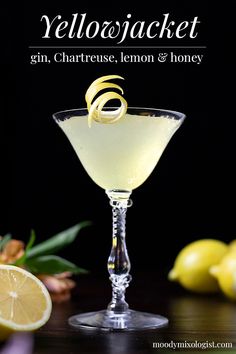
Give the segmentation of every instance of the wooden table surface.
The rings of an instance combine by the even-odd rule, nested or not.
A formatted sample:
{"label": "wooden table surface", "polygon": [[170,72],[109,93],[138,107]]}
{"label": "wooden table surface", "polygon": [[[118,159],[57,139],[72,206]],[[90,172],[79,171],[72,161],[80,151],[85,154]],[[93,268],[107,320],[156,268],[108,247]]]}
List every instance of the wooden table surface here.
{"label": "wooden table surface", "polygon": [[[165,353],[180,352],[180,349],[174,351],[169,349],[164,351],[153,347],[153,343],[174,343],[186,341],[187,345],[196,341],[203,343],[233,343],[233,349],[216,351],[211,349],[211,353],[236,353],[236,304],[219,295],[197,295],[188,293],[176,285],[160,279],[155,273],[149,274],[136,274],[127,291],[127,299],[131,308],[143,311],[161,314],[169,318],[169,326],[158,330],[134,332],[100,332],[75,330],[67,324],[67,318],[73,314],[105,308],[110,299],[110,285],[108,280],[103,277],[91,275],[80,277],[78,281],[78,287],[70,301],[59,304],[54,303],[52,315],[48,323],[34,334],[34,354],[74,354],[78,353],[103,354],[109,353],[116,354],[141,354],[161,352]],[[208,352],[208,349],[200,352]]]}

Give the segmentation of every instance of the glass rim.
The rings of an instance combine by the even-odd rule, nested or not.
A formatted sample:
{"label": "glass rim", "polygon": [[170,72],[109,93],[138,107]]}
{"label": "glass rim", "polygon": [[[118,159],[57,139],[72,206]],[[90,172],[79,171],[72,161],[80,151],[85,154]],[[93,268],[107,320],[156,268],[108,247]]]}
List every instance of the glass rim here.
{"label": "glass rim", "polygon": [[[127,111],[128,114],[129,112],[129,110],[138,110],[155,111],[162,112],[166,114],[171,114],[177,120],[178,120],[183,121],[186,117],[187,116],[183,113],[178,111],[165,109],[148,107],[142,107],[132,106],[128,106]],[[71,113],[78,111],[80,112],[82,111],[86,111],[88,115],[88,112],[87,107],[82,107],[84,108],[77,108],[64,110],[58,111],[52,114],[53,119],[57,122],[59,122],[66,119],[58,118],[57,116],[59,115],[68,113],[68,115]],[[102,109],[107,110],[111,109],[115,109],[119,108],[115,106],[113,107],[105,107]],[[72,117],[68,117],[68,119],[70,118]]]}

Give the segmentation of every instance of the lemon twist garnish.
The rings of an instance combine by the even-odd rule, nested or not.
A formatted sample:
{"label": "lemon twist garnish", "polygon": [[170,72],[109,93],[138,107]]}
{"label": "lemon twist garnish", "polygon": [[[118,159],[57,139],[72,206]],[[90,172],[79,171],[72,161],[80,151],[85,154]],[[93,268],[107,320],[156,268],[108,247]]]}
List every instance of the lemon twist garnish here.
{"label": "lemon twist garnish", "polygon": [[[91,84],[86,92],[85,97],[89,114],[88,115],[88,124],[90,128],[93,120],[102,123],[107,123],[105,124],[113,123],[119,120],[126,113],[127,109],[127,103],[125,99],[118,93],[113,91],[109,91],[104,93],[99,96],[94,100],[95,96],[102,90],[111,88],[119,90],[123,95],[123,89],[118,85],[113,83],[107,82],[103,82],[112,79],[125,79],[118,75],[106,75],[108,76],[103,76],[97,79]],[[108,101],[118,99],[121,103],[120,107],[112,111],[102,111],[105,105]]]}

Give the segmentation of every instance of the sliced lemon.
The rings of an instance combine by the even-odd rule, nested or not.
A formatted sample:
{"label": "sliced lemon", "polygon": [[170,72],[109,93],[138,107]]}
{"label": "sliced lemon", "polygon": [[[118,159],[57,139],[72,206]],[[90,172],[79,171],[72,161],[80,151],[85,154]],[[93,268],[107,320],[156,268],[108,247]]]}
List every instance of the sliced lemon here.
{"label": "sliced lemon", "polygon": [[[88,115],[88,124],[90,128],[93,120],[102,123],[114,123],[118,120],[124,116],[127,110],[127,103],[125,99],[118,93],[113,91],[109,91],[102,94],[95,99],[95,97],[101,90],[108,89],[115,89],[120,90],[123,96],[123,89],[119,85],[112,83],[106,81],[110,79],[123,79],[123,77],[116,75],[106,75],[108,76],[103,76],[97,79],[91,84],[86,92],[85,97],[89,114]],[[114,99],[118,99],[121,103],[121,106],[117,109],[106,111],[102,110],[107,102]]]}
{"label": "sliced lemon", "polygon": [[44,325],[48,320],[51,313],[52,305],[50,296],[44,284],[37,278],[26,270],[15,266],[7,265],[0,265],[0,340],[6,339],[11,333],[16,332],[34,331]]}

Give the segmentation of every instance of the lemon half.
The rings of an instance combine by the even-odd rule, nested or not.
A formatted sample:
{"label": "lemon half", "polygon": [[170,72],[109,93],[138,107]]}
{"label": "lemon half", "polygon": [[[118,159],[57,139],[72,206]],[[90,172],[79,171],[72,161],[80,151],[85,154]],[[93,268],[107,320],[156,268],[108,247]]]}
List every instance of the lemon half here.
{"label": "lemon half", "polygon": [[50,296],[44,284],[36,277],[27,271],[21,268],[9,265],[0,265],[0,340],[5,340],[12,332],[33,331],[44,325],[48,320],[51,313],[52,305]]}

